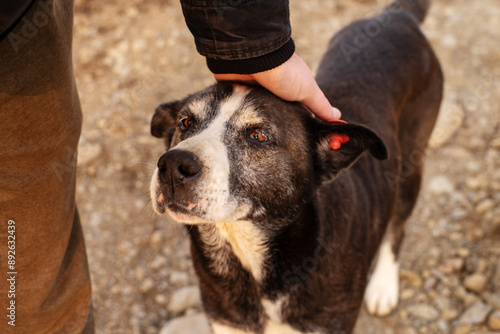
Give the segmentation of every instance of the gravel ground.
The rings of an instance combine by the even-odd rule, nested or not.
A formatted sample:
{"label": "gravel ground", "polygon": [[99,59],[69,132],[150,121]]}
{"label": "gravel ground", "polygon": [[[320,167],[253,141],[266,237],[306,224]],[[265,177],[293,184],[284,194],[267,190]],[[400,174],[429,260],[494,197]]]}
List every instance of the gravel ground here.
{"label": "gravel ground", "polygon": [[[204,326],[194,272],[190,261],[188,241],[184,229],[170,222],[158,219],[152,212],[149,202],[149,180],[157,159],[163,152],[162,144],[149,135],[149,122],[155,107],[161,102],[178,98],[211,84],[213,80],[201,57],[196,53],[191,35],[185,26],[178,2],[148,0],[108,1],[76,0],[74,48],[75,70],[85,117],[80,147],[77,198],[84,226],[91,271],[98,333],[159,333],[203,333]],[[500,111],[500,3],[496,0],[435,0],[423,29],[434,46],[445,72],[445,97],[440,118],[427,157],[424,182],[420,199],[407,227],[407,235],[402,250],[400,304],[391,315],[382,319],[371,317],[363,311],[358,322],[356,334],[473,333],[500,333]],[[314,71],[331,35],[350,21],[378,11],[384,2],[372,0],[294,0],[291,5],[293,33],[298,52]],[[180,330],[186,316],[191,328]]]}

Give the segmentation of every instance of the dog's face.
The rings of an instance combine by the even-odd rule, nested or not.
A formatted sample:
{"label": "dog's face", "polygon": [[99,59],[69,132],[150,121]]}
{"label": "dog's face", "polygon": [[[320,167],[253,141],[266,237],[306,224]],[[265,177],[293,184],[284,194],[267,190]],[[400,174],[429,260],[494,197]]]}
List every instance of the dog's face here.
{"label": "dog's face", "polygon": [[[152,121],[151,134],[165,139],[168,150],[159,160],[151,182],[151,194],[154,208],[157,213],[168,213],[177,221],[188,224],[240,220],[285,222],[294,218],[300,211],[304,203],[310,199],[318,185],[336,175],[341,169],[350,166],[366,148],[377,158],[386,158],[385,144],[370,130],[353,124],[329,124],[315,118],[300,105],[281,100],[262,88],[226,83],[219,83],[180,101],[164,104],[158,107]],[[335,133],[348,135],[350,140],[335,151],[329,148],[329,137]]]}

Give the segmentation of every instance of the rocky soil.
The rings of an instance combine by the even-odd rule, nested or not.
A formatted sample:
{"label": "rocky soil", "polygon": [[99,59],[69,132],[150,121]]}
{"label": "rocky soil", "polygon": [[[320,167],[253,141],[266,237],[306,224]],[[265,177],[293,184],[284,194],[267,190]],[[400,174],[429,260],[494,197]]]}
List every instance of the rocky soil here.
{"label": "rocky soil", "polygon": [[[93,284],[97,332],[115,334],[126,333],[199,334],[207,332],[189,254],[189,246],[184,228],[155,217],[150,208],[148,186],[157,159],[163,152],[162,144],[149,135],[149,122],[154,109],[160,102],[180,98],[212,83],[213,79],[195,50],[191,35],[185,26],[178,1],[145,0],[112,1],[76,0],[74,47],[75,70],[85,117],[80,147],[77,198],[84,226]],[[390,316],[382,319],[372,317],[362,311],[356,330],[356,334],[471,333],[500,333],[500,47],[500,3],[495,0],[435,0],[423,29],[433,45],[442,63],[446,78],[445,97],[440,118],[427,157],[424,183],[418,204],[407,226],[407,235],[402,250],[400,304]],[[373,0],[294,0],[291,5],[293,33],[298,52],[314,70],[317,66],[330,36],[348,22],[378,11],[384,2]]]}

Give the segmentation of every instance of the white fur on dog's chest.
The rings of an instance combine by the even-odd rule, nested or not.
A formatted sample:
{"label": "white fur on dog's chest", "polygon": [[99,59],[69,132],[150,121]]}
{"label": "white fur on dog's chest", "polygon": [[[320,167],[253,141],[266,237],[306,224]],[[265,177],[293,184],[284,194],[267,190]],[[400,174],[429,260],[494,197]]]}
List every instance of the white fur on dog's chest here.
{"label": "white fur on dog's chest", "polygon": [[[209,255],[213,262],[214,269],[223,274],[235,269],[228,267],[227,252],[232,252],[238,259],[243,267],[259,282],[262,280],[264,273],[264,264],[268,254],[268,250],[263,237],[258,229],[250,221],[238,221],[234,222],[221,222],[210,224],[204,224],[199,226],[202,240],[210,247],[207,248]],[[230,244],[230,250],[226,245]]]}
{"label": "white fur on dog's chest", "polygon": [[[268,318],[265,324],[264,330],[263,334],[317,334],[315,333],[304,333],[297,330],[293,328],[289,325],[282,322],[281,318],[282,308],[286,301],[286,297],[281,297],[273,302],[267,299],[262,299],[262,305],[266,314]],[[254,334],[253,332],[249,332],[217,323],[216,322],[211,325],[215,334]]]}
{"label": "white fur on dog's chest", "polygon": [[273,302],[267,299],[262,299],[262,305],[266,313],[269,318],[266,324],[264,332],[266,334],[276,333],[291,334],[300,334],[302,333],[294,329],[288,324],[282,323],[282,319],[281,315],[283,306],[286,301],[286,297],[281,297]]}
{"label": "white fur on dog's chest", "polygon": [[[264,330],[263,334],[315,334],[313,333],[304,333],[297,331],[288,325],[284,324],[279,324],[272,321],[268,321]],[[254,334],[253,332],[249,332],[219,324],[214,323],[212,327],[215,334]]]}
{"label": "white fur on dog's chest", "polygon": [[[294,329],[290,326],[286,324],[276,323],[270,320],[266,324],[263,334],[317,334],[315,333],[303,333],[298,331]],[[214,334],[254,334],[253,332],[249,332],[216,323],[212,323],[212,327]]]}
{"label": "white fur on dog's chest", "polygon": [[[298,331],[294,329],[290,326],[286,324],[277,323],[271,320],[267,321],[263,334],[317,334],[315,333],[303,333]],[[253,332],[249,332],[216,323],[212,323],[212,327],[214,334],[254,334]]]}
{"label": "white fur on dog's chest", "polygon": [[249,270],[255,279],[260,282],[263,276],[263,266],[268,250],[264,243],[265,243],[259,231],[251,222],[243,221],[237,221],[239,222],[229,223],[222,222],[216,224],[220,234],[231,246],[234,253],[238,258],[245,269]]}

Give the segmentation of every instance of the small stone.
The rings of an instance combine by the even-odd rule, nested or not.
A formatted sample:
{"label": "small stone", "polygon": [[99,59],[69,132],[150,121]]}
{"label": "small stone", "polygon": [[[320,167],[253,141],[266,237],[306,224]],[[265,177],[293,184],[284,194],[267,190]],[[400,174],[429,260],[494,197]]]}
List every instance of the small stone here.
{"label": "small stone", "polygon": [[464,266],[464,261],[462,258],[456,257],[455,258],[451,258],[446,260],[443,264],[439,266],[439,271],[447,275],[449,275],[455,272],[457,272],[461,271]]}
{"label": "small stone", "polygon": [[467,162],[466,165],[467,170],[472,173],[476,173],[481,171],[482,165],[479,161],[475,160],[471,160]]}
{"label": "small stone", "polygon": [[430,192],[435,194],[452,193],[454,190],[454,186],[452,183],[446,176],[442,175],[438,175],[430,180],[429,183],[429,188]]}
{"label": "small stone", "polygon": [[162,267],[166,266],[167,262],[167,258],[166,258],[163,256],[156,256],[151,263],[149,263],[150,268],[155,269],[159,269]]}
{"label": "small stone", "polygon": [[435,301],[438,296],[438,295],[435,291],[431,291],[427,294],[428,298],[432,301]]}
{"label": "small stone", "polygon": [[102,147],[98,144],[93,144],[89,142],[83,141],[79,144],[78,151],[78,157],[77,164],[78,166],[82,166],[90,163],[97,159],[101,154],[102,152]]}
{"label": "small stone", "polygon": [[453,330],[453,334],[471,334],[472,332],[472,328],[471,326],[463,325],[459,325],[461,326],[456,327],[454,331]]}
{"label": "small stone", "polygon": [[453,208],[451,211],[450,216],[455,219],[459,220],[464,218],[468,216],[468,211],[464,209],[457,208]]}
{"label": "small stone", "polygon": [[152,234],[150,239],[151,245],[158,245],[162,242],[163,238],[163,233],[160,231],[154,231]]}
{"label": "small stone", "polygon": [[407,300],[411,298],[415,295],[415,291],[411,289],[405,289],[401,291],[400,296],[401,300]]}
{"label": "small stone", "polygon": [[494,139],[490,142],[490,146],[495,149],[500,149],[500,137]]}
{"label": "small stone", "polygon": [[479,273],[475,273],[465,278],[464,282],[464,286],[469,290],[477,293],[481,293],[484,289],[486,285],[487,281],[487,279],[484,275]]}
{"label": "small stone", "polygon": [[145,334],[156,334],[158,333],[158,329],[156,327],[152,326],[148,326],[147,328],[146,326]]}
{"label": "small stone", "polygon": [[497,310],[491,314],[488,319],[488,327],[493,330],[500,330],[500,310]]}
{"label": "small stone", "polygon": [[418,334],[418,333],[415,329],[408,326],[402,326],[400,327],[398,326],[395,331],[395,334]]}
{"label": "small stone", "polygon": [[460,257],[465,258],[469,257],[470,255],[470,250],[466,248],[460,248],[457,253]]}
{"label": "small stone", "polygon": [[454,272],[458,272],[462,270],[464,266],[464,260],[461,258],[453,258],[449,260],[449,263],[452,268],[452,269]]}
{"label": "small stone", "polygon": [[159,334],[211,334],[212,332],[207,317],[202,313],[196,313],[177,318],[176,318],[166,323],[162,328]]}
{"label": "small stone", "polygon": [[[495,290],[500,291],[500,264],[497,264],[496,272],[495,273],[492,279],[492,282],[494,286]],[[500,252],[499,253],[500,255]]]}
{"label": "small stone", "polygon": [[492,210],[494,207],[494,201],[490,199],[485,199],[483,200],[477,204],[475,211],[476,211],[476,214],[480,215]]}
{"label": "small stone", "polygon": [[477,301],[477,299],[476,295],[467,292],[464,287],[460,285],[461,286],[456,286],[455,291],[455,296],[461,300],[465,305],[467,307],[473,304]]}
{"label": "small stone", "polygon": [[464,112],[462,108],[458,105],[456,101],[452,100],[451,98],[445,97],[442,102],[439,115],[436,124],[429,141],[429,146],[432,148],[436,148],[441,146],[449,140],[455,133],[460,127],[463,122],[464,116]]}
{"label": "small stone", "polygon": [[444,320],[449,321],[453,320],[458,317],[459,313],[459,311],[455,309],[447,309],[442,312],[441,317]]}
{"label": "small stone", "polygon": [[421,303],[422,304],[417,304],[411,305],[407,307],[407,312],[408,310],[409,314],[417,318],[425,320],[430,321],[437,319],[439,316],[439,312],[433,307],[429,305]]}
{"label": "small stone", "polygon": [[454,49],[457,47],[457,39],[455,36],[451,35],[448,34],[448,35],[443,36],[442,41],[443,45],[449,48]]}
{"label": "small stone", "polygon": [[408,312],[406,310],[402,309],[401,308],[398,312],[398,314],[399,318],[404,320],[408,319]]}
{"label": "small stone", "polygon": [[200,307],[201,303],[201,298],[199,288],[196,286],[189,286],[180,289],[174,292],[171,297],[170,301],[167,308],[171,313],[176,314],[183,312],[190,308]]}
{"label": "small stone", "polygon": [[[442,295],[437,295],[437,296],[432,302],[432,304],[439,310],[437,311],[444,312],[442,311],[448,309],[451,307],[451,303],[450,299],[445,295],[447,294],[440,294]],[[446,289],[439,289],[443,291],[444,293]]]}
{"label": "small stone", "polygon": [[458,232],[451,232],[449,235],[449,239],[453,241],[460,241],[464,239],[464,235],[462,233]]}
{"label": "small stone", "polygon": [[437,265],[438,261],[439,260],[435,258],[431,258],[427,260],[426,265],[429,267],[435,267]]}
{"label": "small stone", "polygon": [[462,315],[459,320],[459,323],[464,324],[471,325],[480,324],[485,321],[488,314],[492,309],[492,307],[478,300],[477,302],[470,306]]}
{"label": "small stone", "polygon": [[138,281],[142,281],[145,277],[144,269],[141,267],[137,267],[135,271],[136,273],[136,278]]}
{"label": "small stone", "polygon": [[445,276],[440,279],[443,281],[443,284],[449,287],[454,287],[459,285],[460,283],[461,285],[460,279],[456,276],[451,276],[445,277]]}
{"label": "small stone", "polygon": [[149,277],[145,279],[144,280],[140,286],[140,290],[142,293],[146,293],[150,291],[153,287],[154,285],[154,281],[150,278]]}
{"label": "small stone", "polygon": [[477,261],[476,268],[476,273],[484,273],[487,267],[487,263],[484,259],[480,259]]}
{"label": "small stone", "polygon": [[487,174],[482,174],[475,177],[468,178],[466,181],[466,185],[468,189],[472,190],[476,190],[483,189],[487,188],[490,181]]}
{"label": "small stone", "polygon": [[172,271],[170,274],[169,280],[172,285],[185,285],[189,279],[189,275],[185,272],[177,271]]}
{"label": "small stone", "polygon": [[472,305],[478,301],[478,297],[475,294],[471,293],[466,293],[462,299],[463,302],[465,307],[468,307]]}
{"label": "small stone", "polygon": [[483,239],[484,235],[484,231],[480,228],[476,228],[472,231],[471,238],[471,240],[474,242]]}
{"label": "small stone", "polygon": [[422,279],[418,274],[414,272],[409,270],[401,269],[400,272],[400,277],[405,280],[411,285],[418,288],[422,287],[423,283]]}
{"label": "small stone", "polygon": [[449,325],[446,321],[442,320],[439,320],[438,323],[438,328],[439,328],[441,333],[448,333],[449,331]]}
{"label": "small stone", "polygon": [[493,305],[493,307],[500,309],[500,291],[498,292],[496,292],[487,296],[487,300],[489,304]]}
{"label": "small stone", "polygon": [[156,296],[155,295],[155,300],[157,304],[161,305],[165,305],[167,303],[167,299],[165,295],[164,294],[160,294]]}

